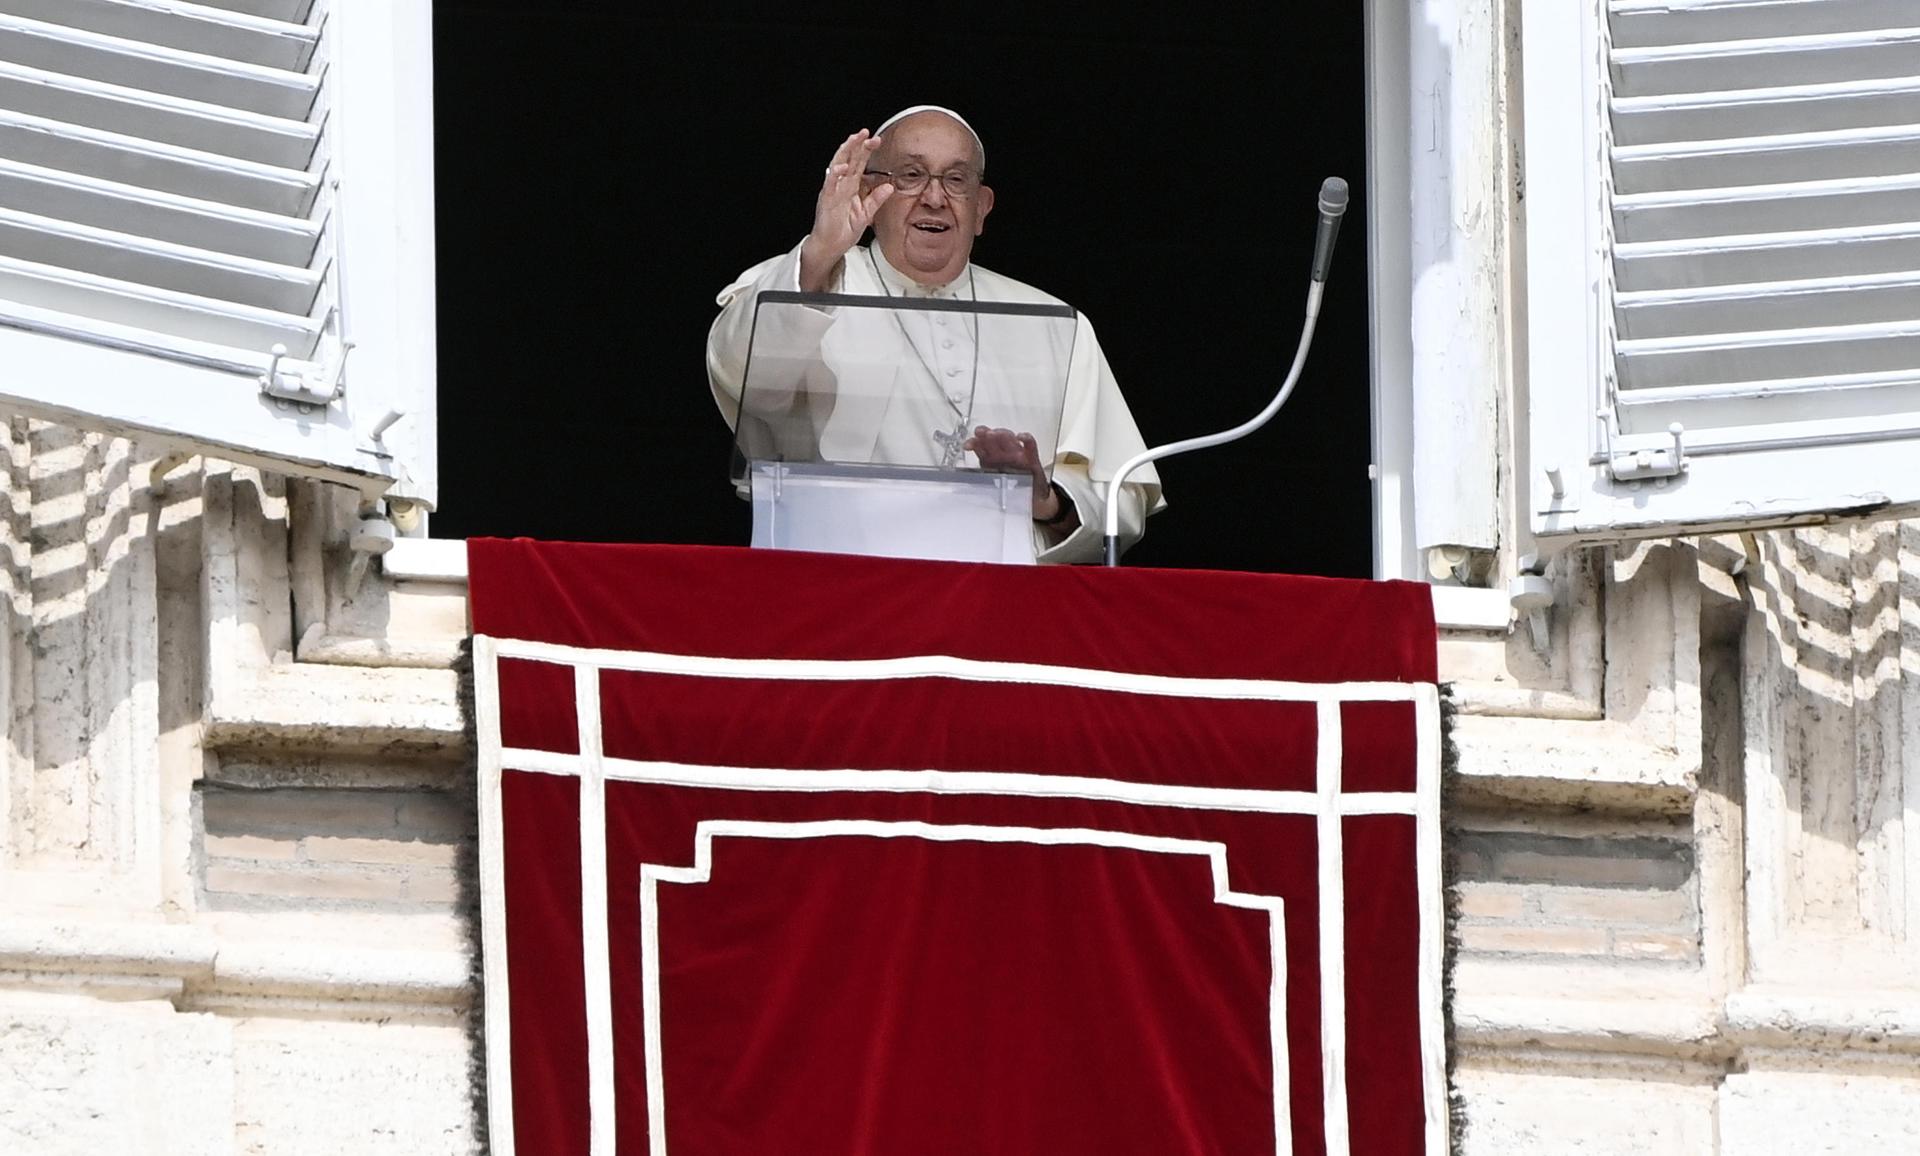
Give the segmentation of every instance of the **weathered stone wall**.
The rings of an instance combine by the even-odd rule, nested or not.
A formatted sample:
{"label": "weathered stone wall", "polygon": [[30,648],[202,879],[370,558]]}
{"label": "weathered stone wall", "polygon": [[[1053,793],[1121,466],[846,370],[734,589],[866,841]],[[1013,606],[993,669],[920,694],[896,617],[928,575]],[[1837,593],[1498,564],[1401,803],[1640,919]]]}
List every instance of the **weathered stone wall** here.
{"label": "weathered stone wall", "polygon": [[[1447,815],[1459,912],[1456,1023],[1468,1153],[1920,1153],[1920,967],[1914,885],[1920,878],[1920,556],[1916,524],[1885,522],[1758,533],[1561,559],[1552,651],[1543,657],[1521,636],[1455,638],[1451,645],[1463,709],[1460,777]],[[1550,673],[1576,650],[1583,612],[1604,624],[1588,658],[1591,711],[1554,696],[1571,683]],[[1512,705],[1516,683],[1561,718],[1550,738]]]}
{"label": "weathered stone wall", "polygon": [[[473,840],[452,674],[446,670],[316,667],[295,662],[295,611],[324,618],[326,605],[297,606],[294,577],[344,568],[318,513],[296,543],[283,483],[216,463],[167,461],[129,441],[18,420],[0,427],[0,588],[8,624],[0,671],[0,1153],[456,1153],[471,1150],[468,953],[456,864]],[[431,620],[453,654],[462,592],[439,591],[456,609]],[[383,607],[397,601],[376,579],[360,596]],[[413,590],[399,601],[434,603],[436,593]]]}
{"label": "weathered stone wall", "polygon": [[1450,817],[1457,886],[1457,938],[1462,950],[1475,955],[1534,956],[1586,961],[1645,960],[1698,963],[1700,938],[1699,897],[1694,868],[1692,826],[1683,816],[1612,816],[1569,809],[1515,812],[1482,806],[1460,808]]}
{"label": "weathered stone wall", "polygon": [[472,839],[472,812],[441,789],[321,787],[258,785],[260,776],[231,777],[222,775],[203,781],[197,793],[201,823],[201,902],[208,910],[271,911],[292,902],[318,910],[423,913],[445,912],[460,899],[461,881],[457,873],[463,842]]}

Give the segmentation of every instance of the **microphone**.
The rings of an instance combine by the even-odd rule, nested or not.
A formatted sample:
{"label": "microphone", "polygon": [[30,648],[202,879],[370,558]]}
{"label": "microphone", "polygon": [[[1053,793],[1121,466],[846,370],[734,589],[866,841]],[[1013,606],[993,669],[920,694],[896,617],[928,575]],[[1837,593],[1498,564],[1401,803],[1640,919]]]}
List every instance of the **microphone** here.
{"label": "microphone", "polygon": [[1325,282],[1341,218],[1347,208],[1349,189],[1346,180],[1329,176],[1321,187],[1319,202],[1320,215],[1303,327],[1294,358],[1280,389],[1262,411],[1241,425],[1218,433],[1190,438],[1147,449],[1124,462],[1106,483],[1103,550],[1105,566],[1118,566],[1119,553],[1119,491],[1128,476],[1144,465],[1175,454],[1222,445],[1249,435],[1265,425],[1283,406],[1298,383],[1312,343]]}
{"label": "microphone", "polygon": [[1322,184],[1319,199],[1319,218],[1311,277],[1312,282],[1323,284],[1327,279],[1333,252],[1341,221],[1348,204],[1349,188],[1345,179],[1329,176]]}

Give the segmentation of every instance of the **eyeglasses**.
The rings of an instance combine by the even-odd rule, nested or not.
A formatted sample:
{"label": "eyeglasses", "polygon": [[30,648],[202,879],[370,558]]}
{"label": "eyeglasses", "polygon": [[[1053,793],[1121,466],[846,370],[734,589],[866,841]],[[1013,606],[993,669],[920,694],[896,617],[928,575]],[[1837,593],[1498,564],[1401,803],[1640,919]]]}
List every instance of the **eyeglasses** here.
{"label": "eyeglasses", "polygon": [[978,179],[964,170],[953,170],[935,175],[919,165],[908,165],[897,171],[866,169],[865,176],[884,178],[893,185],[898,193],[909,196],[920,193],[930,181],[937,179],[948,197],[963,199],[970,197],[978,186]]}

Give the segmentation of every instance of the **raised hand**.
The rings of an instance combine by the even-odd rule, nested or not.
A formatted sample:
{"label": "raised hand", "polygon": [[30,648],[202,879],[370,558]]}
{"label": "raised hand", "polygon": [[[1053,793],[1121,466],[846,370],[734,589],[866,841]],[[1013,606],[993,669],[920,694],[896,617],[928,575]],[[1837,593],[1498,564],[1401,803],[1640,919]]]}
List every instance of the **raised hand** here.
{"label": "raised hand", "polygon": [[802,246],[800,257],[800,285],[803,290],[817,292],[826,290],[845,253],[859,242],[882,204],[894,194],[893,184],[882,181],[868,194],[862,196],[862,176],[881,139],[862,129],[848,137],[832,156],[817,198],[812,230]]}

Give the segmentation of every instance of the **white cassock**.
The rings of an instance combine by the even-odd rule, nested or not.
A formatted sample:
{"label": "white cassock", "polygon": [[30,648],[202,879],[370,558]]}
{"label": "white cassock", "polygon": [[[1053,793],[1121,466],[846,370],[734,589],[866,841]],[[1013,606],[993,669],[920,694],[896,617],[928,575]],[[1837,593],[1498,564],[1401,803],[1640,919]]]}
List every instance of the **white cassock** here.
{"label": "white cassock", "polygon": [[[1075,503],[1081,524],[1058,542],[1041,526],[1033,526],[1035,557],[1046,563],[1094,562],[1102,556],[1106,487],[1118,467],[1145,447],[1088,319],[1001,327],[992,315],[859,310],[899,329],[883,361],[888,380],[843,387],[838,398],[806,418],[753,427],[741,439],[752,456],[919,465],[943,465],[941,436],[955,430],[970,435],[973,421],[1035,434],[1044,452],[1055,417],[1059,427],[1049,475]],[[706,359],[715,402],[731,425],[738,417],[758,291],[799,289],[798,247],[744,271],[717,296],[722,310],[710,332]],[[830,291],[848,294],[1061,305],[1057,298],[973,264],[946,286],[927,288],[893,269],[876,246],[849,250]],[[858,332],[834,334],[835,315],[791,306],[782,309],[779,335],[761,334],[755,357],[765,359],[777,349],[797,365],[834,363],[836,340],[865,345],[843,360],[874,362],[871,337]],[[1134,472],[1119,493],[1119,534],[1123,549],[1143,535],[1145,516],[1165,506],[1157,474],[1151,463]],[[1064,404],[1020,395],[1051,363],[1055,377],[1059,360],[1066,361]],[[754,365],[754,411],[785,403],[766,386],[776,378],[761,360]],[[978,340],[983,325],[1016,331],[1025,348],[1009,349],[1007,341]],[[915,378],[911,388],[891,388],[894,376]],[[1045,385],[1031,394],[1052,394]]]}

